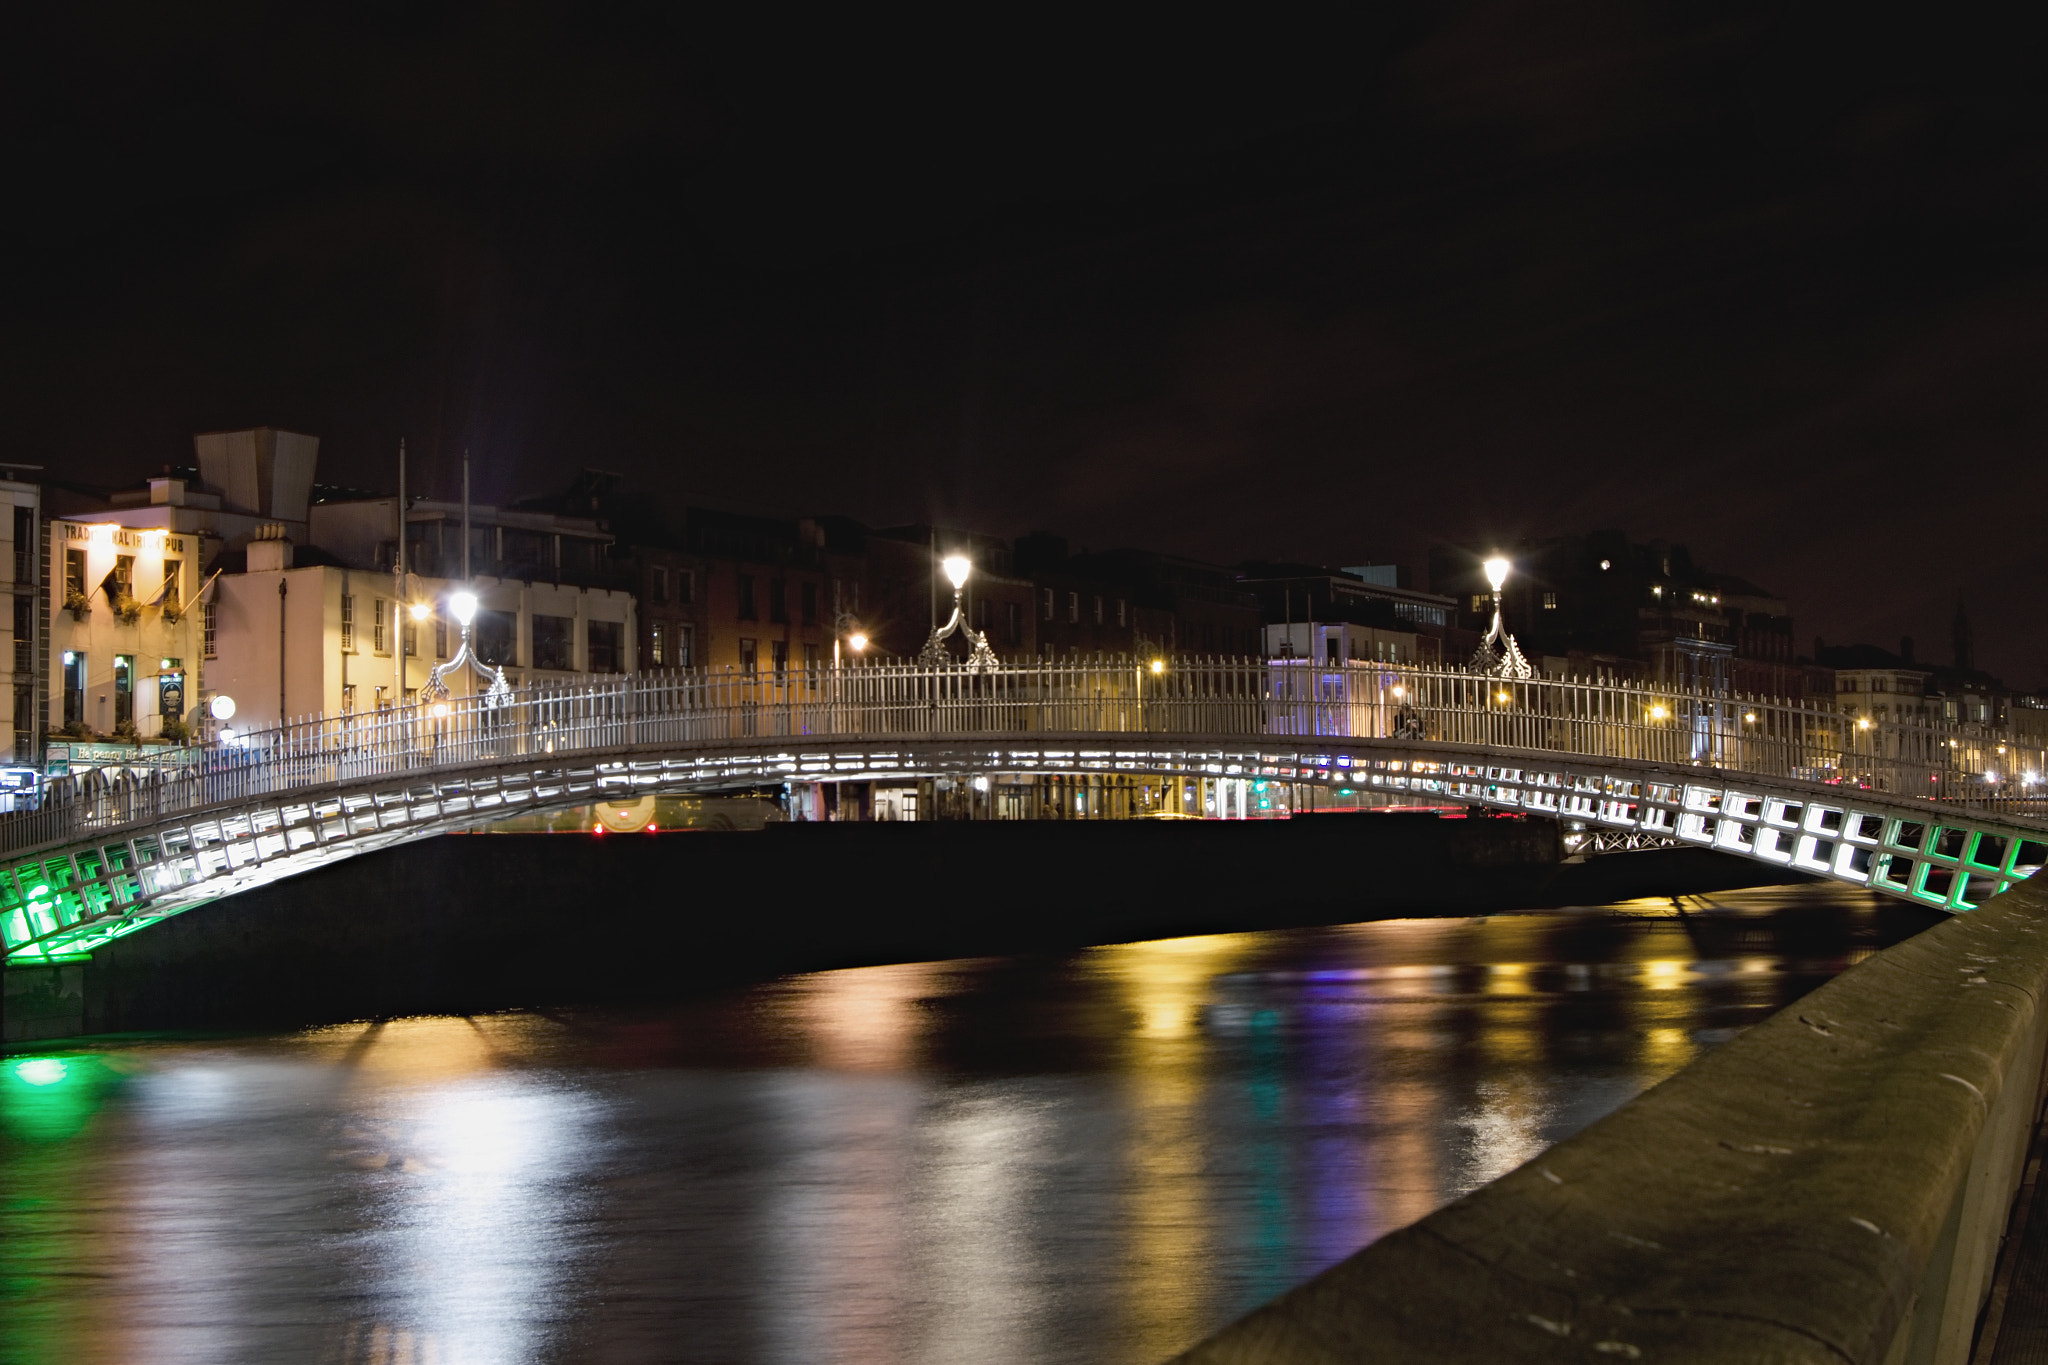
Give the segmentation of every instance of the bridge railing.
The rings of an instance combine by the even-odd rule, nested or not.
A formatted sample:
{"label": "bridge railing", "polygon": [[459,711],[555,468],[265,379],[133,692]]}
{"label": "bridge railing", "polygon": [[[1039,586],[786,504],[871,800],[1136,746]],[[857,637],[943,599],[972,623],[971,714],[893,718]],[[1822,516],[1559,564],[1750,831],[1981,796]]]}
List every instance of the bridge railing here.
{"label": "bridge railing", "polygon": [[1982,725],[1879,722],[1845,716],[1823,701],[1705,693],[1624,679],[1505,679],[1461,669],[1386,663],[1186,656],[1169,658],[1115,657],[1035,661],[978,672],[959,666],[872,664],[748,673],[707,670],[581,677],[522,686],[501,706],[477,696],[395,710],[306,717],[209,747],[192,770],[107,781],[96,773],[54,783],[41,809],[0,817],[0,854],[44,846],[78,835],[317,788],[546,758],[599,760],[639,748],[677,749],[977,738],[1036,747],[1045,737],[1118,746],[1160,735],[1239,747],[1269,741],[1400,739],[1661,763],[1836,783],[1958,805],[2025,809],[2048,760],[2040,743]]}

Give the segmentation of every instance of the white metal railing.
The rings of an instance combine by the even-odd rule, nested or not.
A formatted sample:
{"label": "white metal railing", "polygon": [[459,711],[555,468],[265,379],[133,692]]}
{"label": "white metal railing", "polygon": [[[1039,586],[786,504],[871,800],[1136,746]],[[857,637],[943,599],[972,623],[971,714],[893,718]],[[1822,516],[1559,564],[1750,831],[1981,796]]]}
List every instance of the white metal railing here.
{"label": "white metal railing", "polygon": [[1697,692],[1634,681],[1539,678],[1511,681],[1458,668],[1215,657],[1098,657],[1025,663],[977,673],[959,665],[878,664],[754,673],[706,670],[595,676],[529,685],[495,708],[482,697],[454,698],[439,706],[304,718],[207,748],[193,769],[106,780],[96,773],[53,781],[39,809],[0,816],[0,855],[55,845],[89,834],[311,788],[565,756],[591,758],[643,749],[727,749],[786,739],[821,743],[988,737],[1159,735],[1218,741],[1392,738],[1693,766],[1842,784],[1982,810],[2039,811],[2033,780],[2048,770],[2048,751],[1985,725],[1877,723],[1845,717],[1826,702]]}

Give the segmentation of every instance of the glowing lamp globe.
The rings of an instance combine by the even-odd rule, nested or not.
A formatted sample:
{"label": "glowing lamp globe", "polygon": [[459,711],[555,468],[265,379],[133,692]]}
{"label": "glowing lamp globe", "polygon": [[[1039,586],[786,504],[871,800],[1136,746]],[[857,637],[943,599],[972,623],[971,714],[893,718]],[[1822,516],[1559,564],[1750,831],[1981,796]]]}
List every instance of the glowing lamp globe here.
{"label": "glowing lamp globe", "polygon": [[864,651],[868,643],[868,639],[863,633],[855,632],[849,638],[848,642],[851,649],[856,652]]}
{"label": "glowing lamp globe", "polygon": [[214,696],[209,704],[209,712],[217,721],[229,721],[236,713],[236,704],[233,698],[225,694]]}
{"label": "glowing lamp globe", "polygon": [[1495,592],[1499,592],[1503,586],[1512,566],[1510,561],[1504,557],[1494,556],[1484,562],[1483,567],[1487,580]]}
{"label": "glowing lamp globe", "polygon": [[414,603],[410,608],[411,617],[417,621],[424,620],[430,615],[430,606],[425,603]]}
{"label": "glowing lamp globe", "polygon": [[957,591],[964,587],[972,568],[971,560],[963,555],[952,555],[942,559],[942,568],[947,578]]}
{"label": "glowing lamp globe", "polygon": [[478,600],[472,592],[456,592],[448,598],[450,611],[461,625],[467,626],[472,622],[478,608]]}

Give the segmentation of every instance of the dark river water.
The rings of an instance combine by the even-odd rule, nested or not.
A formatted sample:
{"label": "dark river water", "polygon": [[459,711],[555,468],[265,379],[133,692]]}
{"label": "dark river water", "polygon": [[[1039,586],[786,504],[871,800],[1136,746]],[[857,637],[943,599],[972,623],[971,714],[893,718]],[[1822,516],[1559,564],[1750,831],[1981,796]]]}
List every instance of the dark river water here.
{"label": "dark river water", "polygon": [[410,1019],[257,1037],[138,1037],[9,1056],[0,1066],[0,1362],[86,1362],[928,1362],[1155,1362],[1380,1235],[1505,1172],[1926,919],[1841,888],[1720,893],[1682,919],[1652,902],[1571,913],[1402,921],[1142,943],[1045,958],[934,962],[791,977],[653,1014],[556,1013]]}

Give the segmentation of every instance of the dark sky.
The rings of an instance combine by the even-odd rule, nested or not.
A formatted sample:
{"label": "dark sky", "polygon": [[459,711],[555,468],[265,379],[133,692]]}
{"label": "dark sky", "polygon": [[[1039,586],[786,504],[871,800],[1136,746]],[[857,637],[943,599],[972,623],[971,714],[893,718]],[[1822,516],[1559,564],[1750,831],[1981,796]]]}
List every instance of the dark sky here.
{"label": "dark sky", "polygon": [[2048,680],[2048,596],[2040,590],[2048,408],[2041,48],[2025,35],[1941,6],[1900,24],[1857,6],[1528,2],[1386,6],[1344,28],[1231,26],[1185,13],[1142,33],[1037,8],[976,12],[973,28],[773,12],[755,29],[704,27],[698,7],[107,6],[6,45],[11,180],[0,376],[11,455],[75,478],[124,483],[188,453],[191,431],[271,422],[322,436],[324,478],[389,487],[401,434],[427,487],[452,494],[457,451],[475,450],[480,500],[545,490],[582,463],[617,470],[674,501],[1066,533],[1093,548],[1132,543],[1228,561],[1250,556],[1421,562],[1429,543],[1615,528],[1689,543],[1699,559],[1787,594],[1805,641],[1914,637],[1943,659],[1959,593],[1975,619],[1980,661],[2025,686]]}

